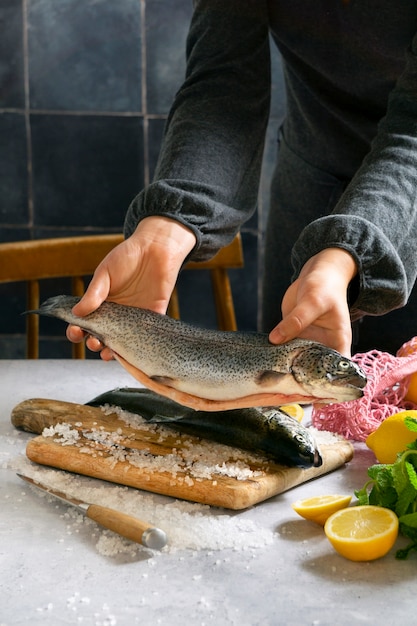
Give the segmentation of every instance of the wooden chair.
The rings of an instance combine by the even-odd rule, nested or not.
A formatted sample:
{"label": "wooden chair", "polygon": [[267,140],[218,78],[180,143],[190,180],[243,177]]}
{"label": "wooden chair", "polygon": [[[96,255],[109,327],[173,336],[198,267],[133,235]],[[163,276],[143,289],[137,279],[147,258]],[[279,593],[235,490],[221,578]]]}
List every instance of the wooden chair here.
{"label": "wooden chair", "polygon": [[[85,290],[84,277],[92,275],[96,267],[109,251],[123,240],[122,234],[110,234],[59,238],[0,243],[0,283],[25,281],[27,285],[27,310],[38,309],[40,302],[40,279],[70,277],[72,281],[72,295],[81,296]],[[210,271],[218,321],[218,327],[223,330],[236,330],[236,322],[232,294],[227,269],[243,267],[243,255],[240,235],[237,235],[231,244],[223,249],[209,261],[200,263],[188,262],[184,269],[190,270],[204,269]],[[35,315],[28,315],[26,332],[27,358],[35,359],[39,357],[39,317]],[[178,293],[175,288],[167,313],[179,320]],[[72,351],[74,358],[85,358],[85,344],[73,344]]]}

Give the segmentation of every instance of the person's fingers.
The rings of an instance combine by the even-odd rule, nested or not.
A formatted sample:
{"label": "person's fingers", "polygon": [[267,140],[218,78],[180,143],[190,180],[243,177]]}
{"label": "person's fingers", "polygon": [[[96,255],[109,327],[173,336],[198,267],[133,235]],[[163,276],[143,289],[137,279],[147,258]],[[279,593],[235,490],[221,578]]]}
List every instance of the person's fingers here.
{"label": "person's fingers", "polygon": [[113,353],[111,349],[107,347],[104,347],[104,349],[102,349],[100,355],[101,359],[105,361],[109,361],[114,359],[114,357]]}
{"label": "person's fingers", "polygon": [[71,342],[76,343],[80,343],[86,339],[86,344],[89,350],[93,352],[101,352],[100,356],[103,360],[108,361],[114,358],[112,350],[104,345],[99,339],[84,332],[80,327],[72,325],[68,325],[66,333],[67,337]]}
{"label": "person's fingers", "polygon": [[102,350],[105,346],[104,345],[100,340],[93,336],[89,335],[88,335],[86,339],[86,344],[88,348],[89,349],[94,352],[98,352]]}
{"label": "person's fingers", "polygon": [[66,332],[67,338],[74,343],[80,343],[85,340],[86,340],[87,347],[91,350],[96,352],[101,350],[104,348],[104,344],[100,340],[93,336],[89,335],[79,327],[74,325],[68,325]]}
{"label": "person's fingers", "polygon": [[74,343],[80,343],[85,340],[88,348],[90,350],[93,352],[101,352],[101,358],[106,361],[114,358],[111,349],[106,347],[100,340],[95,337],[88,335],[80,328],[76,326],[70,325],[67,329],[66,335],[69,340]]}
{"label": "person's fingers", "polygon": [[85,340],[86,334],[80,327],[73,325],[69,325],[66,331],[66,335],[69,340],[74,343],[80,343]]}

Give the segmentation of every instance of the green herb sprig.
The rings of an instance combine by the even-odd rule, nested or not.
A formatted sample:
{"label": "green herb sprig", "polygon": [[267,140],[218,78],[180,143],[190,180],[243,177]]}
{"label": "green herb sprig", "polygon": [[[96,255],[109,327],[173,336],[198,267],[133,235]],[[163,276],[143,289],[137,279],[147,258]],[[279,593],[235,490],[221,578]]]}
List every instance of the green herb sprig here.
{"label": "green herb sprig", "polygon": [[[367,481],[363,488],[354,492],[359,505],[375,505],[391,509],[396,513],[399,519],[400,533],[409,538],[411,542],[407,547],[396,552],[396,559],[406,559],[412,550],[417,550],[417,437],[414,442],[409,444],[405,450],[399,454],[395,462],[391,464],[375,464],[368,468],[368,475],[371,480]],[[417,418],[406,417],[404,423],[410,431],[417,433]]]}

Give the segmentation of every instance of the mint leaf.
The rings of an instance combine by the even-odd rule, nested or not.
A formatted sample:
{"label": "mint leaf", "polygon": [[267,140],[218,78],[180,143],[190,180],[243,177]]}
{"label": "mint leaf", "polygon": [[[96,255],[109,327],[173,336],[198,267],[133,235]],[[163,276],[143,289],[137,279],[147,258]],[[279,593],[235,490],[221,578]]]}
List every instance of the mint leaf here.
{"label": "mint leaf", "polygon": [[400,533],[412,540],[411,543],[403,549],[399,549],[396,553],[396,558],[404,560],[408,557],[409,553],[413,550],[417,550],[417,512],[416,512],[401,516],[399,519],[400,527]]}
{"label": "mint leaf", "polygon": [[375,465],[368,469],[368,474],[374,479],[374,484],[372,489],[369,494],[369,504],[380,506],[387,508],[393,509],[397,500],[397,491],[394,485],[392,470],[393,465],[382,465]]}
{"label": "mint leaf", "polygon": [[[408,462],[413,465],[413,467],[417,469],[417,450],[410,448],[413,444],[410,444],[407,450],[402,453],[401,458],[403,462]],[[417,439],[414,443],[417,445]]]}
{"label": "mint leaf", "polygon": [[369,504],[379,506],[393,510],[395,510],[395,506],[398,498],[396,490],[392,487],[381,489],[376,484],[369,495]]}
{"label": "mint leaf", "polygon": [[[367,482],[362,489],[355,491],[355,494],[359,501],[359,504],[368,504],[380,506],[394,510],[395,504],[397,500],[397,492],[393,485],[392,468],[391,464],[376,464],[368,468],[368,474],[372,480]],[[368,488],[372,485],[371,489]]]}
{"label": "mint leaf", "polygon": [[395,557],[400,560],[406,560],[411,550],[417,550],[417,543],[415,543],[411,542],[406,548],[397,550]]}
{"label": "mint leaf", "polygon": [[392,467],[392,464],[375,464],[371,466],[370,466],[367,471],[368,475],[371,479],[376,480],[379,475],[383,472],[390,472]]}
{"label": "mint leaf", "polygon": [[417,496],[417,492],[413,485],[408,482],[406,486],[401,492],[398,497],[394,510],[398,517],[404,516],[407,513],[412,512],[412,508],[410,512],[410,507],[415,500]]}
{"label": "mint leaf", "polygon": [[405,468],[407,472],[408,478],[411,484],[417,492],[417,473],[416,469],[413,464],[407,461],[405,463]]}
{"label": "mint leaf", "polygon": [[398,495],[408,486],[409,482],[408,475],[403,462],[397,462],[393,464],[391,471],[392,479],[392,483],[394,487]]}
{"label": "mint leaf", "polygon": [[404,418],[404,423],[410,431],[415,432],[417,432],[417,419],[413,417],[409,416],[408,416]]}
{"label": "mint leaf", "polygon": [[359,506],[360,505],[368,505],[369,503],[369,499],[368,486],[372,483],[368,481],[365,485],[361,490],[356,490],[355,489],[354,494],[358,501]]}
{"label": "mint leaf", "polygon": [[417,512],[413,512],[399,517],[399,521],[400,525],[404,525],[406,532],[407,536],[411,538],[415,538],[417,541]]}

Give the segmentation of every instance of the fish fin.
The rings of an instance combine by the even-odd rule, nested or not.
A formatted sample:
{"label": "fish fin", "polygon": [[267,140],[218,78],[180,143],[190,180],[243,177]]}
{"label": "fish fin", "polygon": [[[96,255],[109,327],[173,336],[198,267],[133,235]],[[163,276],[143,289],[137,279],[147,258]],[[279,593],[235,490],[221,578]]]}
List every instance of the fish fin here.
{"label": "fish fin", "polygon": [[274,370],[263,370],[257,375],[256,379],[256,383],[261,387],[267,387],[275,385],[281,378],[287,375],[286,373],[281,373]]}
{"label": "fish fin", "polygon": [[150,379],[154,381],[167,387],[174,387],[175,389],[175,384],[176,380],[174,378],[166,376],[160,375],[152,375],[154,376],[150,376]]}
{"label": "fish fin", "polygon": [[164,423],[178,422],[187,417],[187,415],[168,416],[159,414],[155,414],[151,419],[147,420],[147,423],[153,424]]}

